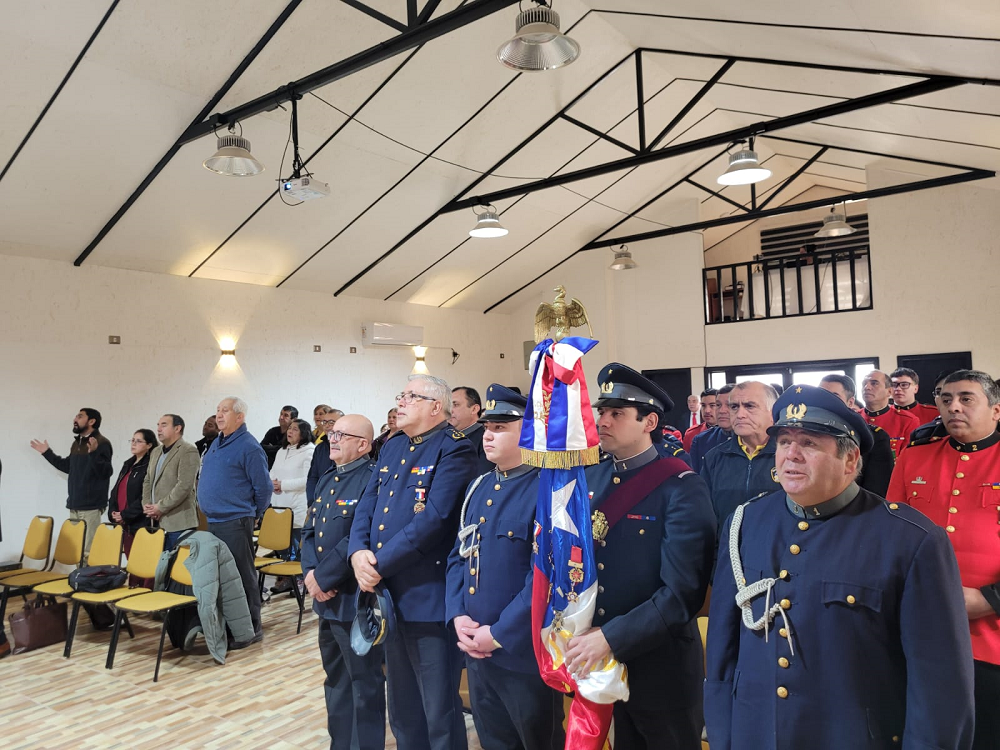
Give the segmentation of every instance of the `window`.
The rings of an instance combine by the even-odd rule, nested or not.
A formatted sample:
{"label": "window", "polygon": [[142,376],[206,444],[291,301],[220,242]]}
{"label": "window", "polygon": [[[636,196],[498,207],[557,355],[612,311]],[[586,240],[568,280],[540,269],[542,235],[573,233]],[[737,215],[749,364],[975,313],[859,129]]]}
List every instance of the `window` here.
{"label": "window", "polygon": [[706,380],[710,387],[717,388],[728,382],[738,383],[755,380],[771,384],[779,384],[785,389],[794,384],[805,384],[818,386],[823,377],[829,374],[848,375],[854,379],[857,390],[856,396],[860,399],[860,381],[867,373],[878,368],[878,357],[865,357],[849,359],[764,364],[758,365],[737,365],[724,367],[706,368]]}

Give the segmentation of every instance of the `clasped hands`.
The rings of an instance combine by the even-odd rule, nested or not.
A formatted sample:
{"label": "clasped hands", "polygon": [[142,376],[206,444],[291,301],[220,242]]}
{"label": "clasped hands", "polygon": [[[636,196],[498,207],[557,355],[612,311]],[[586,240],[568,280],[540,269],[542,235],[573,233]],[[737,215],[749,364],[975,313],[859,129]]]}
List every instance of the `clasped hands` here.
{"label": "clasped hands", "polygon": [[369,592],[373,592],[376,585],[383,579],[376,569],[377,561],[376,556],[369,550],[360,550],[351,555],[351,563],[355,576],[362,591]]}
{"label": "clasped hands", "polygon": [[467,615],[461,615],[454,618],[453,622],[458,640],[458,646],[461,651],[476,659],[490,658],[497,647],[489,625],[480,625]]}
{"label": "clasped hands", "polygon": [[310,570],[304,577],[305,586],[309,593],[315,601],[325,602],[335,597],[338,593],[338,589],[332,589],[329,591],[323,591],[315,578],[314,571]]}

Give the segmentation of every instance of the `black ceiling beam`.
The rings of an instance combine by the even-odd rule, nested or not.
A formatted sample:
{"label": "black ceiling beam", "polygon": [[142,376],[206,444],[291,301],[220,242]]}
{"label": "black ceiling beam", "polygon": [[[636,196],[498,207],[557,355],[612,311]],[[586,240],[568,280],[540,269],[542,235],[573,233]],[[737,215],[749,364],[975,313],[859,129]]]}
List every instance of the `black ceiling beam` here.
{"label": "black ceiling beam", "polygon": [[647,151],[645,113],[644,90],[644,81],[641,50],[635,53],[637,107],[638,119],[639,151]]}
{"label": "black ceiling beam", "polygon": [[303,95],[463,27],[493,13],[515,4],[519,0],[473,0],[455,10],[402,33],[394,37],[302,78],[289,83],[226,112],[214,114],[204,121],[194,124],[187,129],[180,139],[182,145],[213,133],[217,128],[231,124],[271,110],[290,99],[295,95]]}
{"label": "black ceiling beam", "polygon": [[721,193],[721,190],[715,191],[689,178],[685,178],[685,182],[709,194],[710,196],[718,198],[726,202],[743,211],[747,211],[746,207],[736,201],[729,198]]}
{"label": "black ceiling beam", "polygon": [[929,78],[923,81],[845,101],[833,103],[791,115],[761,122],[634,156],[625,158],[526,184],[452,202],[441,208],[442,213],[466,209],[485,201],[491,203],[556,186],[591,178],[659,161],[711,147],[745,140],[758,135],[788,128],[826,118],[844,114],[903,99],[953,88],[964,83],[953,79]]}
{"label": "black ceiling beam", "polygon": [[357,0],[340,0],[345,4],[361,12],[398,31],[403,32],[407,31],[409,27],[405,24]]}
{"label": "black ceiling beam", "polygon": [[561,118],[597,137],[633,154],[639,154],[638,150],[619,140],[567,114],[563,113]]}
{"label": "black ceiling beam", "polygon": [[827,147],[822,147],[819,151],[812,156],[789,177],[775,189],[770,196],[760,204],[759,209],[762,210],[780,193],[796,179],[800,176],[816,161],[828,150]]}
{"label": "black ceiling beam", "polygon": [[44,106],[0,173],[0,180],[2,180],[57,98],[69,80],[114,11],[120,0],[113,0],[109,7],[53,93]]}
{"label": "black ceiling beam", "polygon": [[[223,98],[256,58],[300,4],[302,0],[291,0],[272,23],[264,34],[227,79],[223,85],[195,117],[191,125],[201,122]],[[80,266],[139,198],[185,143],[181,137],[173,144],[129,197],[74,261],[74,266]]]}
{"label": "black ceiling beam", "polygon": [[922,78],[929,77],[950,79],[961,83],[996,86],[1000,86],[1000,79],[963,76],[954,76],[946,74],[875,68],[869,68],[783,59],[737,56],[650,47],[642,47],[641,52],[657,53],[687,57],[694,57],[710,59],[733,59],[738,62],[800,68],[864,74],[869,75],[884,75],[901,77]]}
{"label": "black ceiling beam", "polygon": [[897,185],[845,194],[832,201],[828,198],[794,204],[786,204],[770,209],[751,211],[745,214],[735,215],[637,234],[590,242],[582,248],[583,251],[632,243],[721,226],[829,206],[833,202],[840,202],[846,200],[867,200],[996,177],[996,171],[977,169],[971,169],[966,172]]}
{"label": "black ceiling beam", "polygon": [[728,59],[720,68],[687,103],[668,124],[653,140],[645,150],[652,151],[658,146],[669,133],[701,100],[728,71],[736,62],[732,59]]}
{"label": "black ceiling beam", "polygon": [[433,14],[442,0],[428,0],[423,8],[417,16],[417,24],[425,24]]}
{"label": "black ceiling beam", "polygon": [[[961,170],[969,170],[968,166],[895,154],[891,154],[863,149],[854,148],[837,145],[831,146],[812,141],[791,138],[784,136],[766,135],[766,139],[817,147],[827,147],[835,151],[868,155],[905,161],[932,166]],[[907,137],[920,137],[918,136],[903,136]]]}

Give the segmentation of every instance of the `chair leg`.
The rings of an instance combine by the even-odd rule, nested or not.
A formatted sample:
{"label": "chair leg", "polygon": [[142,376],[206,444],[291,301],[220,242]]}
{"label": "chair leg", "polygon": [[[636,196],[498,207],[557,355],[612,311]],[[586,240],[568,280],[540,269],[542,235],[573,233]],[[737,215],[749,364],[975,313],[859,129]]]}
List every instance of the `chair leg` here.
{"label": "chair leg", "polygon": [[258,582],[260,595],[263,596],[265,580],[265,574],[262,569],[259,573],[259,580]]}
{"label": "chair leg", "polygon": [[127,613],[123,614],[123,622],[130,636],[133,640],[135,637],[134,631],[132,627]]}
{"label": "chair leg", "polygon": [[7,604],[9,596],[10,588],[4,585],[3,589],[2,598],[0,598],[0,622],[1,624],[4,620]]}
{"label": "chair leg", "polygon": [[170,610],[166,610],[164,613],[156,664],[154,674],[154,683],[158,681],[158,677],[162,656],[166,632],[169,618]]}
{"label": "chair leg", "polygon": [[72,613],[68,629],[66,642],[64,649],[64,658],[70,658],[74,638],[77,626],[79,613],[81,606],[80,601],[74,601]]}
{"label": "chair leg", "polygon": [[106,664],[106,669],[112,670],[120,633],[122,620],[125,614],[123,610],[116,609],[116,616]]}
{"label": "chair leg", "polygon": [[304,609],[304,595],[298,586],[298,578],[293,576],[292,581],[292,589],[296,597],[299,609],[297,630],[296,632],[298,635],[301,631],[301,626]]}

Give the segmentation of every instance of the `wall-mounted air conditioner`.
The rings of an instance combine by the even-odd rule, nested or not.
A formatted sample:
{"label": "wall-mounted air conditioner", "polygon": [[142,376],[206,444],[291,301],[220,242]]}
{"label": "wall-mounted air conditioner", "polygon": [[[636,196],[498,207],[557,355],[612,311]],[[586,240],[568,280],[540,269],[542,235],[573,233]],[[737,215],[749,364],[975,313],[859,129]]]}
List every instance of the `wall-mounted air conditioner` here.
{"label": "wall-mounted air conditioner", "polygon": [[412,326],[400,324],[376,322],[362,324],[362,344],[367,347],[388,346],[418,346],[423,344],[423,328],[419,326]]}

